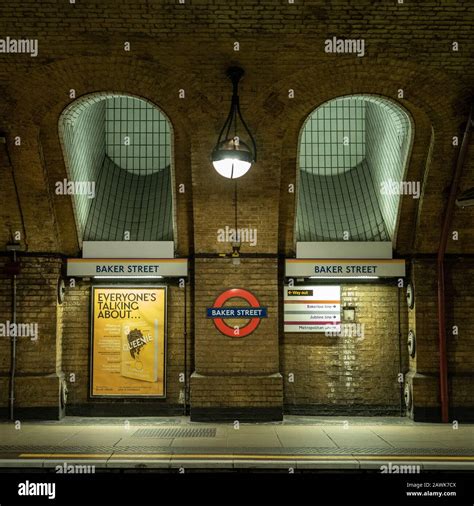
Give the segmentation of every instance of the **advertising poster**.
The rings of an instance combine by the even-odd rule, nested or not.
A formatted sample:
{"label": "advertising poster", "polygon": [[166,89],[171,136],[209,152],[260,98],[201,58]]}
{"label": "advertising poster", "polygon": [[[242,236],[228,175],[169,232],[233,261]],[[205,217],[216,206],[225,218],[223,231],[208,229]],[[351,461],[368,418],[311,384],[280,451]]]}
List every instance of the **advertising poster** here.
{"label": "advertising poster", "polygon": [[341,290],[340,286],[323,286],[305,286],[293,287],[285,286],[284,291],[284,332],[339,332],[341,323]]}
{"label": "advertising poster", "polygon": [[92,290],[92,329],[91,358],[91,396],[100,397],[165,397],[166,309],[166,287],[158,287],[94,286]]}

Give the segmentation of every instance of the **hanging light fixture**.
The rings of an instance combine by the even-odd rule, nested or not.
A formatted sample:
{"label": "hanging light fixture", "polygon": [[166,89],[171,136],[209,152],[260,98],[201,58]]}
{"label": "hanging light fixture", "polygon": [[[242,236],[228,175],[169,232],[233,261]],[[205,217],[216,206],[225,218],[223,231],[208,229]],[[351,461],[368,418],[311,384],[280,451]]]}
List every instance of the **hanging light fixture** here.
{"label": "hanging light fixture", "polygon": [[[226,73],[233,85],[233,91],[230,111],[220,133],[215,147],[212,153],[212,159],[213,165],[217,172],[223,176],[230,179],[236,179],[244,175],[250,169],[251,165],[256,159],[256,146],[255,141],[241,114],[239,102],[238,89],[238,83],[244,74],[244,70],[239,67],[230,67]],[[250,142],[251,146],[243,141],[240,134],[244,134]],[[239,131],[239,122],[244,129]]]}

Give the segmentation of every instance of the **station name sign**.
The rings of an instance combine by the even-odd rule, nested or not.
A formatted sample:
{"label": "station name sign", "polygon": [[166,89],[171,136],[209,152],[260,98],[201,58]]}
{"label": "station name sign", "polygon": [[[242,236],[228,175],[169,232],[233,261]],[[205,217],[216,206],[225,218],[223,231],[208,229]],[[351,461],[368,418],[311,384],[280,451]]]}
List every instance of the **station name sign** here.
{"label": "station name sign", "polygon": [[148,277],[152,276],[175,277],[186,277],[188,269],[187,259],[67,259],[67,275],[73,277],[94,277],[98,276],[117,277],[125,276],[130,277]]}
{"label": "station name sign", "polygon": [[252,318],[254,317],[261,318],[267,317],[267,308],[247,308],[228,307],[224,308],[207,308],[207,318]]}
{"label": "station name sign", "polygon": [[349,278],[370,276],[373,277],[404,277],[406,273],[405,264],[405,260],[379,260],[375,259],[365,260],[356,259],[352,260],[332,260],[310,259],[287,259],[285,263],[285,277],[319,277],[323,278],[332,277],[338,278],[345,277]]}
{"label": "station name sign", "polygon": [[[267,308],[261,306],[259,301],[255,295],[249,291],[241,288],[232,288],[220,293],[214,302],[212,307],[207,308],[207,317],[213,320],[216,329],[224,335],[230,337],[246,337],[256,330],[262,318],[267,318]],[[238,299],[246,301],[249,305],[247,306],[224,306],[230,299]],[[230,325],[224,320],[239,318],[248,320],[242,326]]]}

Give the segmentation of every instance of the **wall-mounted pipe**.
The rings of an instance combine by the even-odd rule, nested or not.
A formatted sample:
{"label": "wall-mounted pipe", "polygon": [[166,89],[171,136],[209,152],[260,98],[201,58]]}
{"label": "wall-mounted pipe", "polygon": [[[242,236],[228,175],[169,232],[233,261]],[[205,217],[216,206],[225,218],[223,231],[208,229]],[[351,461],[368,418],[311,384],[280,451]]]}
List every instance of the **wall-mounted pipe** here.
{"label": "wall-mounted pipe", "polygon": [[183,333],[184,343],[184,408],[183,413],[185,417],[187,413],[188,397],[188,391],[187,354],[188,353],[187,348],[187,284],[185,281],[184,288],[184,314],[183,321],[184,329]]}
{"label": "wall-mounted pipe", "polygon": [[448,369],[446,331],[445,302],[445,290],[444,259],[446,251],[448,237],[452,221],[458,187],[462,173],[469,142],[473,119],[473,111],[474,105],[471,103],[471,108],[457,160],[444,217],[443,225],[437,257],[438,304],[439,344],[439,376],[440,382],[441,416],[442,422],[447,423],[449,420]]}
{"label": "wall-mounted pipe", "polygon": [[[402,346],[401,318],[401,290],[396,282],[395,286],[397,291],[397,303],[398,309],[397,313],[398,341],[399,365],[399,375],[403,375]],[[399,393],[400,401],[400,417],[404,416],[404,387],[403,382],[399,380],[399,385],[400,389]]]}
{"label": "wall-mounted pipe", "polygon": [[17,334],[16,330],[17,314],[17,276],[16,272],[17,256],[17,250],[20,245],[14,244],[7,245],[7,249],[13,251],[13,265],[12,288],[12,323],[15,330],[11,338],[11,361],[10,374],[9,397],[9,402],[10,420],[14,420],[15,394],[15,385],[16,363]]}

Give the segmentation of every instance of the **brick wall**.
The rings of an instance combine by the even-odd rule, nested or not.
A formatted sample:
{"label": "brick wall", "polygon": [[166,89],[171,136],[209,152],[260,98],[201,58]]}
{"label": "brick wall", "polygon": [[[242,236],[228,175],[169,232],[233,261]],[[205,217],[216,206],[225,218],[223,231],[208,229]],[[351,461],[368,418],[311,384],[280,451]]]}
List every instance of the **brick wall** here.
{"label": "brick wall", "polygon": [[[68,287],[64,305],[63,330],[63,368],[68,384],[68,401],[67,414],[85,414],[98,415],[102,413],[109,415],[129,413],[131,415],[139,413],[154,415],[169,413],[182,414],[184,408],[185,382],[180,380],[180,374],[185,373],[184,362],[184,289],[174,285],[168,287],[167,338],[166,377],[166,399],[144,400],[135,400],[90,398],[90,364],[91,326],[90,322],[91,290],[91,281],[78,280],[75,287]],[[192,342],[191,322],[192,312],[189,304],[190,290],[188,284],[187,289],[187,320],[188,325],[187,346],[187,375],[189,375],[191,364]],[[135,408],[128,410],[124,403],[135,404]]]}
{"label": "brick wall", "polygon": [[397,378],[400,371],[405,372],[407,366],[406,337],[406,303],[401,292],[400,308],[401,351],[399,346],[398,327],[398,288],[393,284],[343,284],[341,288],[342,306],[347,305],[355,308],[355,324],[361,327],[350,327],[348,322],[344,322],[340,336],[327,336],[323,333],[283,333],[281,342],[282,368],[285,384],[285,405],[289,412],[320,414],[400,414],[400,383]]}
{"label": "brick wall", "polygon": [[[259,259],[243,258],[240,265],[234,266],[230,259],[210,258],[197,258],[195,264],[195,338],[196,342],[195,357],[196,372],[203,374],[271,374],[279,371],[278,350],[276,346],[278,333],[277,259]],[[211,307],[219,294],[230,288],[243,288],[253,293],[264,307],[268,308],[269,317],[262,320],[254,333],[244,338],[230,338],[220,333],[215,327],[212,319],[206,318],[206,308]],[[249,305],[239,298],[234,305]],[[228,325],[240,324],[234,320],[228,320]]]}
{"label": "brick wall", "polygon": [[[191,381],[191,416],[196,418],[204,413],[221,414],[227,410],[234,416],[242,415],[251,411],[257,416],[263,409],[270,413],[273,409],[273,416],[281,416],[282,398],[282,380],[280,374],[278,342],[278,264],[276,258],[242,258],[240,265],[233,265],[230,258],[196,258],[195,263],[195,372]],[[263,307],[267,307],[268,317],[261,319],[260,324],[253,333],[245,337],[229,337],[222,334],[216,329],[213,320],[206,318],[206,309],[212,307],[217,296],[229,288],[242,288],[253,293]],[[246,302],[239,299],[232,299],[226,305],[249,306]],[[227,319],[228,325],[241,327],[246,322]]]}
{"label": "brick wall", "polygon": [[[10,278],[5,275],[5,267],[12,262],[7,256],[0,256],[0,273],[3,273],[0,277],[0,322],[11,321],[12,317],[12,283]],[[6,406],[8,402],[8,384],[7,377],[9,374],[10,369],[11,341],[8,337],[1,337],[0,368],[1,385],[0,392],[1,398],[0,400],[1,406]]]}
{"label": "brick wall", "polygon": [[[118,3],[114,1],[42,2],[27,0],[2,6],[0,26],[11,37],[39,37],[39,56],[0,54],[0,118],[9,153],[0,151],[0,249],[10,240],[12,231],[22,231],[21,244],[30,253],[80,255],[71,197],[54,195],[54,184],[67,176],[57,130],[60,113],[74,100],[69,93],[74,88],[77,97],[99,91],[113,91],[141,96],[160,106],[174,125],[174,189],[184,183],[185,193],[176,192],[177,244],[179,256],[228,252],[230,247],[216,241],[217,229],[234,222],[234,186],[214,172],[209,157],[230,102],[230,84],[224,73],[229,64],[240,63],[247,71],[240,89],[242,112],[258,143],[258,162],[238,184],[238,226],[258,229],[257,246],[242,245],[243,253],[258,253],[269,258],[244,259],[239,273],[224,259],[197,259],[195,286],[196,293],[188,321],[196,320],[196,370],[192,394],[197,404],[273,406],[282,399],[281,379],[264,379],[281,371],[285,374],[286,404],[328,403],[345,407],[360,402],[373,407],[383,400],[373,385],[385,364],[390,379],[398,356],[395,349],[386,350],[381,332],[394,329],[394,294],[381,293],[386,318],[379,320],[359,347],[340,339],[328,341],[319,337],[281,335],[278,313],[280,292],[275,256],[294,254],[295,193],[288,186],[297,183],[298,136],[305,119],[318,105],[336,97],[357,93],[382,95],[400,102],[414,119],[414,139],[406,180],[423,182],[423,196],[418,202],[407,195],[401,199],[400,221],[395,248],[398,255],[434,255],[439,242],[439,224],[459,147],[452,146],[452,136],[461,136],[473,90],[472,37],[473,2],[352,1],[287,3],[268,0],[159,2],[140,0]],[[29,257],[21,280],[21,309],[41,321],[46,337],[36,345],[21,344],[18,367],[27,374],[56,374],[56,370],[78,371],[76,386],[69,385],[71,406],[87,406],[88,340],[88,284],[81,283],[69,292],[63,309],[55,307],[53,279],[58,271],[57,260]],[[409,369],[420,376],[413,399],[422,406],[437,407],[436,323],[433,267],[421,263],[416,283],[421,289],[409,318],[419,337],[419,351]],[[217,293],[231,285],[251,288],[274,311],[250,337],[237,344],[221,336],[202,315]],[[453,369],[453,402],[464,406],[470,403],[469,375],[472,370],[471,322],[471,286],[464,276],[471,268],[457,265],[451,288],[452,315],[466,330],[450,350],[450,365]],[[169,396],[164,405],[177,403],[180,389],[174,378],[181,365],[181,296],[170,290]],[[473,209],[455,209],[453,229],[459,232],[459,239],[448,244],[450,254],[473,254]],[[331,36],[365,38],[366,57],[324,53],[324,40]],[[354,369],[369,355],[380,360],[364,372],[355,370],[351,387],[346,387],[341,362],[347,345]],[[354,286],[361,318],[376,313],[378,300],[370,301],[369,285]],[[10,295],[9,280],[0,275],[0,317],[8,319]],[[461,185],[464,190],[472,185],[474,171],[472,141]],[[0,353],[3,405],[9,364],[8,344]],[[24,404],[43,401],[38,380],[25,389]],[[381,383],[391,406],[396,406],[396,389],[388,379]],[[296,368],[305,363],[291,388],[287,383],[287,370]],[[334,365],[320,372],[321,358]],[[131,52],[123,51],[125,40],[131,43]],[[56,395],[56,387],[46,387],[52,398]],[[365,393],[358,399],[357,380]],[[452,51],[453,40],[459,42],[459,52]],[[15,136],[21,136],[21,146],[14,145]],[[62,363],[58,344],[62,338]],[[405,98],[397,98],[401,88]]]}
{"label": "brick wall", "polygon": [[[17,277],[17,323],[37,325],[37,335],[17,336],[15,395],[16,413],[28,415],[29,408],[35,407],[41,409],[43,413],[58,413],[59,386],[61,377],[61,332],[58,328],[61,320],[61,312],[58,308],[57,297],[57,283],[61,271],[62,259],[52,257],[30,257],[20,256],[20,273]],[[5,345],[0,348],[0,371],[1,391],[0,405],[4,408],[8,405],[11,341],[10,337],[1,337],[2,341]],[[5,276],[2,269],[1,287],[2,305],[1,322],[12,321],[12,280]],[[2,257],[0,262],[1,268],[9,263],[9,258]]]}
{"label": "brick wall", "polygon": [[[11,156],[19,182],[19,194],[32,250],[78,253],[71,202],[51,194],[54,182],[66,176],[57,134],[57,122],[62,110],[73,102],[68,93],[73,88],[79,97],[95,91],[122,91],[142,96],[159,105],[170,116],[176,136],[175,150],[177,182],[187,182],[186,194],[178,196],[177,212],[181,222],[183,252],[194,246],[188,229],[190,178],[193,184],[196,249],[201,252],[216,251],[207,233],[206,223],[217,229],[216,211],[231,216],[233,208],[219,198],[221,194],[227,202],[234,189],[226,187],[209,165],[209,156],[230,102],[230,85],[223,72],[230,63],[240,63],[247,71],[241,87],[242,111],[258,142],[259,162],[241,185],[243,223],[249,227],[260,221],[262,235],[256,252],[275,253],[275,238],[272,232],[279,228],[279,250],[292,251],[294,194],[288,194],[288,183],[295,183],[298,134],[306,116],[316,107],[330,98],[355,93],[372,93],[396,99],[415,119],[415,138],[407,179],[425,181],[424,206],[417,219],[418,203],[409,198],[402,198],[402,218],[396,249],[412,252],[413,231],[419,227],[419,251],[434,252],[440,232],[433,226],[443,208],[450,172],[457,150],[450,144],[466,117],[473,88],[471,19],[474,7],[470,1],[432,3],[360,0],[356,5],[348,0],[328,3],[243,0],[236,6],[224,0],[153,3],[137,0],[120,6],[112,1],[39,4],[32,0],[2,8],[2,20],[10,37],[38,36],[40,50],[38,56],[0,54],[0,77],[4,99],[0,107]],[[331,54],[324,52],[325,38],[333,36],[365,38],[366,56]],[[19,223],[16,197],[13,191],[7,195],[9,211],[0,210],[5,221]],[[469,252],[469,221],[460,219],[459,225],[466,231],[455,250]],[[268,212],[257,218],[252,201],[256,196]],[[424,179],[429,141],[435,142],[428,174]],[[38,213],[44,216],[50,235],[34,224]],[[0,242],[8,241],[8,226],[3,226]],[[17,134],[22,136],[21,148],[12,143]],[[124,41],[131,43],[131,51],[124,51]],[[288,99],[288,89],[295,91],[295,99]],[[459,51],[452,51],[453,40],[459,43]],[[178,99],[181,88],[187,93],[185,99]],[[398,89],[404,89],[404,99],[398,99]],[[234,41],[240,42],[239,52],[234,50]]]}
{"label": "brick wall", "polygon": [[[450,416],[461,420],[473,419],[474,399],[471,386],[474,380],[474,360],[472,351],[474,343],[474,316],[471,310],[474,286],[474,260],[464,257],[447,257],[445,271],[447,347],[448,359],[448,380]],[[416,419],[423,417],[438,419],[440,414],[438,331],[436,263],[434,259],[422,259],[412,262],[412,277],[415,288],[415,308],[409,312],[409,326],[416,334],[416,356],[409,360],[409,372],[407,376],[407,382],[412,385],[415,411],[410,414]]]}

